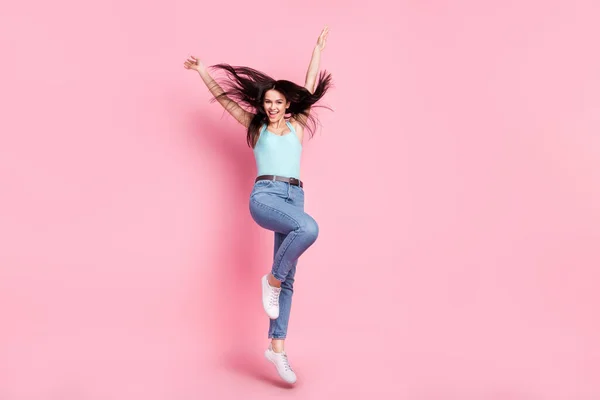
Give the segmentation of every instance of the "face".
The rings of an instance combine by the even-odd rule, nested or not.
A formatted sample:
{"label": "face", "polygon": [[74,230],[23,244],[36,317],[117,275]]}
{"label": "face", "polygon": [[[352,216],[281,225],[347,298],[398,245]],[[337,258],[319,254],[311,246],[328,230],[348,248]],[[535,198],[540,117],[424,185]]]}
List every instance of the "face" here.
{"label": "face", "polygon": [[285,114],[287,108],[289,107],[290,103],[286,101],[286,100],[282,93],[272,89],[266,92],[263,105],[266,113],[270,121],[276,121],[283,118]]}

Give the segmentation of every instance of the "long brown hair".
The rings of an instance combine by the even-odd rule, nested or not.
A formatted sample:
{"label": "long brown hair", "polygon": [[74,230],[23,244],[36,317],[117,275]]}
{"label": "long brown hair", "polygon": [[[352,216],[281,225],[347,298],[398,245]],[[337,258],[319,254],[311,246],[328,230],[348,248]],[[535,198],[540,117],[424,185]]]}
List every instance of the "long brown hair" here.
{"label": "long brown hair", "polygon": [[295,119],[309,131],[310,137],[313,136],[318,122],[314,114],[309,112],[332,86],[331,74],[323,70],[319,75],[314,93],[288,80],[276,80],[266,74],[252,68],[241,66],[232,66],[228,64],[217,64],[210,67],[226,72],[226,79],[218,79],[219,83],[225,92],[212,100],[216,101],[218,97],[225,96],[238,103],[241,107],[254,114],[247,130],[247,143],[249,147],[254,147],[260,133],[260,129],[268,120],[263,105],[265,95],[268,90],[275,90],[281,93],[291,103],[285,115]]}

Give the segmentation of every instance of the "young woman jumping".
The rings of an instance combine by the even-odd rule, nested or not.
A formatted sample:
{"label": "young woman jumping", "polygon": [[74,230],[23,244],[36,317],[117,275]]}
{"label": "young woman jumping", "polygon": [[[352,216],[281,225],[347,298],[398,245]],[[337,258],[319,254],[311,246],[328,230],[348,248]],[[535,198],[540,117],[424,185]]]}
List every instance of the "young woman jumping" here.
{"label": "young woman jumping", "polygon": [[318,37],[307,72],[304,87],[286,80],[276,80],[261,72],[248,67],[236,67],[226,64],[217,64],[210,68],[225,72],[226,78],[218,82],[210,75],[207,67],[196,57],[192,56],[184,62],[184,68],[197,71],[213,96],[246,130],[246,142],[253,150],[257,171],[257,175],[249,198],[249,209],[252,217],[259,226],[274,232],[274,256],[270,271],[261,278],[263,308],[270,319],[268,336],[271,342],[264,356],[274,364],[280,377],[288,383],[295,383],[297,378],[284,349],[290,315],[295,274],[299,257],[316,241],[319,229],[316,221],[304,211],[304,184],[300,175],[301,156],[305,132],[312,136],[317,123],[310,110],[325,94],[331,85],[331,75],[325,72],[319,72],[321,54],[325,47],[329,30],[326,26]]}

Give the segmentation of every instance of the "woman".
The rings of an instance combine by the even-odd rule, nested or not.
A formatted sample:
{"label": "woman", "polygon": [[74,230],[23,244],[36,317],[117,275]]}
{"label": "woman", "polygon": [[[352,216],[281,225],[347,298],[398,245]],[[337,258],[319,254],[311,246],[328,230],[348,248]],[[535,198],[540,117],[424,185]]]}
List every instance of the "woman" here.
{"label": "woman", "polygon": [[329,30],[326,26],[319,36],[308,68],[304,88],[287,80],[275,80],[262,72],[246,67],[235,67],[220,63],[212,68],[225,72],[227,78],[217,83],[199,59],[193,56],[184,62],[184,68],[197,71],[214,97],[247,131],[247,143],[253,150],[257,168],[257,176],[250,197],[250,214],[258,225],[274,232],[274,256],[271,272],[261,277],[263,307],[270,320],[268,336],[271,342],[264,356],[274,364],[281,378],[289,383],[296,383],[296,375],[290,365],[284,347],[290,313],[294,279],[298,258],[316,241],[318,234],[318,225],[310,215],[304,212],[304,184],[300,178],[300,161],[305,130],[314,135],[312,128],[317,126],[309,111],[324,95],[331,86],[331,75],[324,72],[318,73],[321,53],[325,47]]}

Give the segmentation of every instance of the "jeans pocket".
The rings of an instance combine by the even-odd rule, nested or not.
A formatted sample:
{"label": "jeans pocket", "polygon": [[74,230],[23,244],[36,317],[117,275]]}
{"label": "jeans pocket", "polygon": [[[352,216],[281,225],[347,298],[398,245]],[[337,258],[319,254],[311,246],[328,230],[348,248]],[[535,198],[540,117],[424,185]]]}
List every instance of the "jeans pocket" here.
{"label": "jeans pocket", "polygon": [[257,194],[262,193],[269,192],[272,187],[274,184],[274,182],[270,180],[260,180],[253,185],[251,193],[251,197]]}
{"label": "jeans pocket", "polygon": [[254,184],[254,188],[264,188],[272,186],[275,183],[271,180],[260,180]]}

